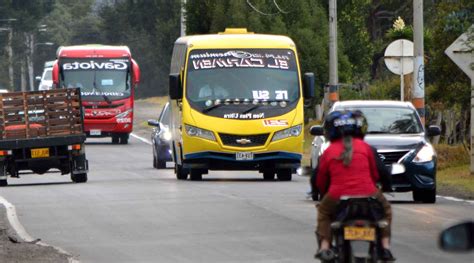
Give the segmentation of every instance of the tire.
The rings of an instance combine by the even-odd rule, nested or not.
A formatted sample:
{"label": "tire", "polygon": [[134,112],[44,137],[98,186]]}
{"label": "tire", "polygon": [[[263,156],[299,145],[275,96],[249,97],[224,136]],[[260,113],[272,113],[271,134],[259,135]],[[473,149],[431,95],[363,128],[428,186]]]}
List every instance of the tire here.
{"label": "tire", "polygon": [[190,173],[190,179],[193,181],[201,181],[202,179],[202,175],[203,173],[199,170],[194,170],[192,169]]}
{"label": "tire", "polygon": [[155,146],[153,144],[152,148],[153,146],[153,168],[159,169],[158,168],[158,161],[157,159]]}
{"label": "tire", "polygon": [[112,135],[112,144],[118,144],[119,142],[119,136],[117,135]]}
{"label": "tire", "polygon": [[278,171],[277,172],[277,176],[278,180],[283,181],[291,181],[292,179],[292,174],[291,169],[283,169]]}
{"label": "tire", "polygon": [[186,180],[188,177],[188,173],[183,169],[181,165],[176,164],[175,166],[175,170],[176,176],[178,180]]}
{"label": "tire", "polygon": [[263,179],[266,181],[273,181],[275,178],[275,173],[272,171],[267,171],[263,172]]}
{"label": "tire", "polygon": [[3,187],[8,185],[8,183],[6,179],[2,179],[1,181],[0,179],[0,187]]}
{"label": "tire", "polygon": [[413,198],[415,202],[429,203],[432,204],[436,202],[436,187],[435,189],[429,190],[413,190]]}
{"label": "tire", "polygon": [[165,169],[166,167],[166,161],[158,160],[157,161],[157,168],[160,169]]}
{"label": "tire", "polygon": [[47,172],[49,169],[50,168],[34,168],[32,169],[33,173],[39,174],[43,174]]}
{"label": "tire", "polygon": [[128,144],[129,134],[123,134],[121,135],[120,136],[120,144]]}
{"label": "tire", "polygon": [[88,179],[87,174],[88,173],[81,173],[79,174],[71,174],[71,180],[76,183],[83,183],[87,182]]}

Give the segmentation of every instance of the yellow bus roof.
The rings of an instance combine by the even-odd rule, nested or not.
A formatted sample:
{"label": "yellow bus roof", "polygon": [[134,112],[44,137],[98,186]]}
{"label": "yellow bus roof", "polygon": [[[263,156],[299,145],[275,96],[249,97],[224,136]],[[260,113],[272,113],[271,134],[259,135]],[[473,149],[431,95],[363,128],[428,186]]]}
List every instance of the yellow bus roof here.
{"label": "yellow bus roof", "polygon": [[209,49],[232,48],[294,48],[295,46],[294,42],[289,37],[281,35],[259,34],[255,34],[251,32],[248,32],[244,29],[225,29],[227,31],[216,34],[196,35],[184,36],[177,39],[175,44],[183,44],[194,49]]}

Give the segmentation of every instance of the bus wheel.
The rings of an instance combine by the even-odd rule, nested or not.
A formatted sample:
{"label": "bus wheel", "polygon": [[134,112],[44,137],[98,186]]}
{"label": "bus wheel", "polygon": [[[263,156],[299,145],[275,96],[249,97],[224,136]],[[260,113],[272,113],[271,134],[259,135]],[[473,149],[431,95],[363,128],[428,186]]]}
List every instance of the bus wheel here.
{"label": "bus wheel", "polygon": [[175,170],[176,176],[178,180],[186,180],[188,176],[188,174],[185,169],[183,169],[181,165],[176,164],[175,166]]}
{"label": "bus wheel", "polygon": [[266,181],[270,181],[275,179],[275,172],[273,171],[264,171],[263,174],[263,179]]}
{"label": "bus wheel", "polygon": [[199,170],[197,170],[191,169],[190,175],[190,179],[194,181],[198,181],[202,180],[202,175],[203,173]]}
{"label": "bus wheel", "polygon": [[278,180],[283,181],[291,181],[292,177],[292,174],[291,169],[282,169],[277,171],[277,176]]}
{"label": "bus wheel", "polygon": [[128,144],[129,134],[123,134],[121,135],[120,136],[120,144]]}

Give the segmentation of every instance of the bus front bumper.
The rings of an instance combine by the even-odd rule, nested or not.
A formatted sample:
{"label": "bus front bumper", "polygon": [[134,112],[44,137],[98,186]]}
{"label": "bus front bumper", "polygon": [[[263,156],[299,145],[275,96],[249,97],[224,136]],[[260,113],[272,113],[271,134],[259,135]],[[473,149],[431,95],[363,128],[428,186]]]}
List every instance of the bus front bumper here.
{"label": "bus front bumper", "polygon": [[302,155],[297,153],[283,152],[277,152],[253,153],[253,158],[245,160],[238,160],[237,153],[227,153],[206,151],[208,152],[203,152],[187,154],[184,157],[183,164],[183,168],[190,169],[228,170],[257,170],[261,171],[270,169],[274,170],[281,169],[290,169],[295,170],[300,167]]}

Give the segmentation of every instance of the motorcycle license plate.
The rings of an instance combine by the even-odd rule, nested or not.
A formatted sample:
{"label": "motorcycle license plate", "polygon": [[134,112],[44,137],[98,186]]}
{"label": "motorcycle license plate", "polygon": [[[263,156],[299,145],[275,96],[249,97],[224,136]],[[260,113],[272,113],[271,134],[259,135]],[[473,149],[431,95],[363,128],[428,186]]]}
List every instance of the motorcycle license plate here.
{"label": "motorcycle license plate", "polygon": [[49,157],[49,148],[38,148],[36,149],[31,149],[31,157],[34,158],[42,158]]}
{"label": "motorcycle license plate", "polygon": [[375,228],[367,227],[361,227],[348,226],[344,227],[344,239],[347,240],[355,240],[374,241],[375,239]]}
{"label": "motorcycle license plate", "polygon": [[236,155],[236,160],[253,160],[254,158],[253,152],[237,152]]}

